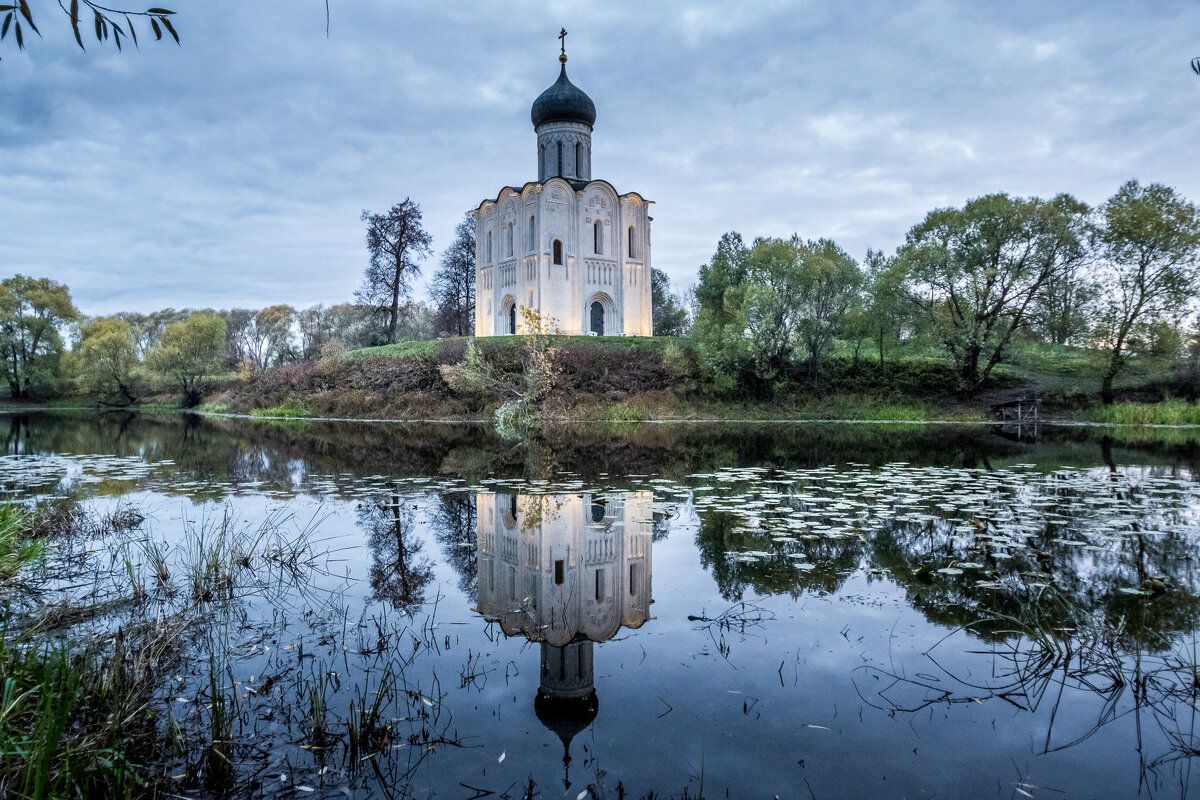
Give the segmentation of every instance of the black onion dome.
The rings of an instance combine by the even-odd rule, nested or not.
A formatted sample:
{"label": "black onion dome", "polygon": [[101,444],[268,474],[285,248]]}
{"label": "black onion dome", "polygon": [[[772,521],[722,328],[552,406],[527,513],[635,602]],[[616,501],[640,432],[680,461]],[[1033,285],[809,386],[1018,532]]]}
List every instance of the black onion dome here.
{"label": "black onion dome", "polygon": [[563,63],[558,80],[543,92],[533,103],[531,111],[531,119],[535,128],[547,122],[556,121],[584,123],[590,127],[594,125],[596,117],[595,105],[588,95],[568,80]]}

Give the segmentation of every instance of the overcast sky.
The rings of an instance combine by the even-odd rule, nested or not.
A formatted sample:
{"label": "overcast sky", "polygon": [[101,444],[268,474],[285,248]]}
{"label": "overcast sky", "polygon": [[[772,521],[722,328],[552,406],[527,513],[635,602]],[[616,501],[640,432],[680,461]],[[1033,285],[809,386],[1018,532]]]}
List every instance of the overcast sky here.
{"label": "overcast sky", "polygon": [[143,26],[140,52],[98,45],[85,34],[86,53],[76,47],[66,18],[51,0],[30,0],[45,39],[26,35],[27,50],[17,52],[11,31],[0,50],[0,275],[19,272],[67,283],[80,310],[90,314],[175,307],[259,307],[284,301],[298,307],[351,300],[366,263],[361,210],[381,211],[409,196],[420,204],[436,253],[423,267],[426,280],[464,212],[507,185],[536,179],[536,145],[529,105],[557,76],[558,30],[566,26],[570,78],[596,101],[593,175],[653,200],[653,260],[681,289],[692,282],[721,235],[831,237],[860,260],[868,247],[892,252],[927,211],[991,192],[1043,196],[1066,192],[1097,205],[1128,179],[1166,183],[1200,202],[1200,80],[1187,66],[1200,52],[1200,2],[1173,2],[749,2],[398,2],[394,0],[332,0],[329,38],[323,1],[169,0],[183,44],[155,42]]}

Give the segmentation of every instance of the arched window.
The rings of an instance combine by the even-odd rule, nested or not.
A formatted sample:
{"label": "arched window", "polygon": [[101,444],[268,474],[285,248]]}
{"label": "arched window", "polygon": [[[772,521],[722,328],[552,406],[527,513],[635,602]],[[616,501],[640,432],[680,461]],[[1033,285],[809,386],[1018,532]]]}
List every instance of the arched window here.
{"label": "arched window", "polygon": [[636,255],[635,250],[635,231],[634,226],[629,226],[628,231],[628,257],[633,259]]}
{"label": "arched window", "polygon": [[536,249],[535,219],[534,215],[530,215],[529,219],[528,242],[528,250],[532,251]]}
{"label": "arched window", "polygon": [[514,255],[514,244],[513,240],[514,236],[513,229],[513,223],[509,222],[506,227],[506,256],[510,257]]}
{"label": "arched window", "polygon": [[582,161],[582,148],[581,143],[577,142],[576,141],[574,150],[575,160],[575,173],[576,177],[583,178]]}
{"label": "arched window", "polygon": [[509,307],[508,314],[508,329],[507,333],[511,335],[516,335],[516,307],[515,302]]}
{"label": "arched window", "polygon": [[596,220],[594,223],[594,253],[599,254],[603,254],[602,228],[602,224],[600,220]]}
{"label": "arched window", "polygon": [[487,233],[487,243],[486,250],[487,260],[489,263],[493,261],[492,244],[492,232],[489,230]]}
{"label": "arched window", "polygon": [[552,260],[554,265],[563,265],[563,260],[562,243],[561,239],[555,239],[553,243],[553,249]]}
{"label": "arched window", "polygon": [[557,170],[556,175],[561,176],[563,175],[563,144],[561,141],[557,143]]}

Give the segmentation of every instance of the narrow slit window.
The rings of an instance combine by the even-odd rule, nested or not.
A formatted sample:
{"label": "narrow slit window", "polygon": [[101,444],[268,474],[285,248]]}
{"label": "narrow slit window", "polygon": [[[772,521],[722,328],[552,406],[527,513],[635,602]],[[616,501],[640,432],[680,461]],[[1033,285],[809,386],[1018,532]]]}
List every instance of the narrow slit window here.
{"label": "narrow slit window", "polygon": [[556,586],[561,586],[564,582],[564,560],[555,560],[554,565],[554,580]]}
{"label": "narrow slit window", "polygon": [[634,258],[636,254],[635,251],[635,231],[633,225],[628,228],[628,258]]}
{"label": "narrow slit window", "polygon": [[602,224],[600,220],[596,220],[594,224],[594,253],[599,254],[603,254],[602,241]]}
{"label": "narrow slit window", "polygon": [[509,258],[514,255],[514,236],[513,223],[509,222],[506,229],[506,254]]}
{"label": "narrow slit window", "polygon": [[563,174],[563,145],[561,141],[557,145],[557,175],[562,176]]}
{"label": "narrow slit window", "polygon": [[604,572],[601,568],[595,571],[595,601],[601,601],[605,598]]}
{"label": "narrow slit window", "polygon": [[576,177],[583,178],[582,161],[582,148],[581,144],[577,142],[575,145],[575,173]]}
{"label": "narrow slit window", "polygon": [[536,249],[535,215],[530,215],[529,219],[528,240],[528,250],[532,251]]}
{"label": "narrow slit window", "polygon": [[487,233],[486,252],[487,250],[487,260],[490,264],[493,260],[492,243],[492,232],[489,230]]}
{"label": "narrow slit window", "polygon": [[630,596],[636,596],[637,564],[629,564],[629,592]]}
{"label": "narrow slit window", "polygon": [[553,243],[553,264],[558,265],[563,265],[563,260],[562,243],[561,239],[555,239]]}

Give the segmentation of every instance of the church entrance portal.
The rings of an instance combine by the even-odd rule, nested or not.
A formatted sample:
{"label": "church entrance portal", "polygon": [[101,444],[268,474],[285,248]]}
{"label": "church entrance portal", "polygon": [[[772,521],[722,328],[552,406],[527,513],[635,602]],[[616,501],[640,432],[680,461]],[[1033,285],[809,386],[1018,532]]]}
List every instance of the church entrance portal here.
{"label": "church entrance portal", "polygon": [[591,324],[590,329],[593,334],[602,336],[605,332],[604,327],[605,322],[604,317],[604,310],[603,305],[597,301],[592,303],[590,313]]}

